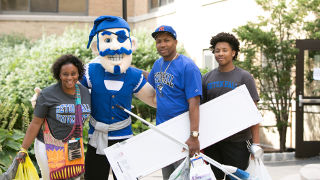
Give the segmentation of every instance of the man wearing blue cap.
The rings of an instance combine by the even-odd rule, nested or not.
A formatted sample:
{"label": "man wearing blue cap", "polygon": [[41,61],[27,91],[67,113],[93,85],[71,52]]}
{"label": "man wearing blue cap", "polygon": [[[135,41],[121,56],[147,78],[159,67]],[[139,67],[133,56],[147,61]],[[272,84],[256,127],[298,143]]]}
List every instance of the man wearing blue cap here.
{"label": "man wearing blue cap", "polygon": [[[189,147],[189,151],[190,157],[196,153],[199,153],[200,145],[198,138],[199,134],[199,111],[200,97],[202,93],[201,74],[199,69],[191,59],[183,55],[177,53],[176,47],[177,45],[177,35],[174,29],[170,26],[162,25],[155,30],[152,35],[156,42],[156,47],[158,52],[161,56],[154,64],[152,69],[148,77],[148,81],[156,90],[156,96],[157,108],[156,121],[157,125],[162,123],[187,111],[189,111],[190,126],[190,136],[186,143]],[[179,161],[162,169],[163,179],[168,179],[170,175],[175,169],[179,165]]]}
{"label": "man wearing blue cap", "polygon": [[133,94],[144,102],[154,107],[156,106],[155,101],[155,91],[146,80],[143,76],[141,70],[129,66],[132,60],[132,51],[135,50],[136,44],[133,38],[130,37],[130,28],[127,22],[120,17],[112,16],[100,16],[95,21],[89,37],[89,41],[87,47],[89,48],[92,41],[95,35],[98,39],[91,44],[91,49],[99,56],[86,65],[86,72],[83,78],[80,82],[85,86],[91,89],[92,115],[93,118],[90,119],[89,140],[85,161],[85,179],[92,180],[101,180],[108,179],[110,166],[103,150],[107,147],[127,139],[133,136],[131,125],[131,119],[129,115],[115,106],[120,105],[130,110]]}

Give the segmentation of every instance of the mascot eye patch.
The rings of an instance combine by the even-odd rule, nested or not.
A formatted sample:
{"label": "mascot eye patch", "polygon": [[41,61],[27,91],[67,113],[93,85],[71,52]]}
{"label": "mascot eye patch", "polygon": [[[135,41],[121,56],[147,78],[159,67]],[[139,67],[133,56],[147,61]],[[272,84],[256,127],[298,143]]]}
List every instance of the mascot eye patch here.
{"label": "mascot eye patch", "polygon": [[126,32],[123,30],[119,30],[121,31],[114,32],[116,33],[108,31],[104,31],[100,34],[103,36],[104,35],[109,35],[113,34],[117,36],[117,40],[121,43],[125,42],[125,41],[130,37],[126,36]]}

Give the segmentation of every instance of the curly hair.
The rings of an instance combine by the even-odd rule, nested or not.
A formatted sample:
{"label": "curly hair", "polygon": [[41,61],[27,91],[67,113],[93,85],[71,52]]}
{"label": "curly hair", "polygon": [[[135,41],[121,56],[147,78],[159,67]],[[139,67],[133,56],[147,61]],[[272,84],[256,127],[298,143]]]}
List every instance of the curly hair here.
{"label": "curly hair", "polygon": [[210,42],[211,46],[209,47],[212,52],[214,53],[214,50],[217,43],[222,42],[227,42],[231,46],[232,50],[236,51],[235,56],[233,58],[234,61],[237,57],[238,53],[240,50],[239,48],[240,44],[238,40],[234,35],[229,33],[222,32],[211,38]]}
{"label": "curly hair", "polygon": [[68,64],[72,64],[76,67],[77,67],[79,75],[78,80],[80,80],[83,76],[85,71],[84,66],[84,65],[80,59],[75,56],[70,54],[65,54],[67,55],[63,55],[57,59],[54,63],[51,68],[52,74],[53,72],[53,76],[56,80],[60,81],[60,75],[61,67],[64,65]]}

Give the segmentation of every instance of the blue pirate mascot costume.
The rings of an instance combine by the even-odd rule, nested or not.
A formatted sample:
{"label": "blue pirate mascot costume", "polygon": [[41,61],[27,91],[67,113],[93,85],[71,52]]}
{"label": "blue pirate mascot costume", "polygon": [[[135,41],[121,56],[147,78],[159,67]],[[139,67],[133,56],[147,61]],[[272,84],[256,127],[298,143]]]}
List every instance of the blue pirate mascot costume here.
{"label": "blue pirate mascot costume", "polygon": [[[103,150],[107,147],[132,137],[131,120],[130,116],[115,105],[120,105],[130,110],[131,109],[132,97],[133,94],[148,105],[156,107],[155,92],[151,85],[148,83],[142,74],[142,71],[136,68],[130,67],[132,59],[132,53],[136,47],[135,39],[130,37],[130,28],[127,22],[122,18],[114,16],[100,16],[94,21],[94,25],[89,36],[88,49],[92,41],[91,50],[98,55],[97,57],[86,65],[86,72],[83,78],[80,82],[86,87],[91,89],[92,113],[92,118],[90,122],[88,150],[87,151],[85,161],[85,179],[94,180],[108,179],[110,166]],[[92,42],[95,35],[97,37],[97,41]]]}

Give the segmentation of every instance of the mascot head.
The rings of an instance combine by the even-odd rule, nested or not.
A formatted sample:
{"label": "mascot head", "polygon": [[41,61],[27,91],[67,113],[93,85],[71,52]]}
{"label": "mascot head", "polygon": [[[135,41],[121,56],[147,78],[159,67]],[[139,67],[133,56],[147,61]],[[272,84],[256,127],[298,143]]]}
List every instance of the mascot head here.
{"label": "mascot head", "polygon": [[89,48],[92,40],[96,35],[98,40],[93,42],[91,48],[93,52],[101,56],[101,64],[108,72],[116,74],[120,74],[125,72],[130,65],[132,60],[132,53],[136,48],[136,40],[130,37],[130,28],[128,24],[125,20],[120,17],[114,16],[100,16],[94,21],[94,25],[90,33],[89,37],[89,41],[86,48]]}

